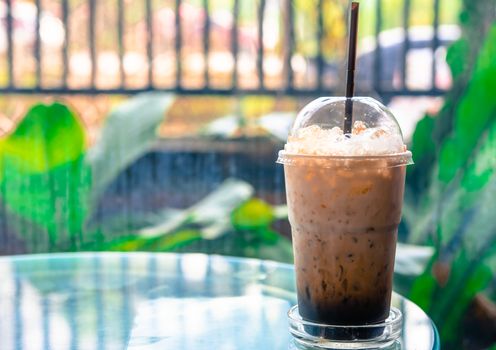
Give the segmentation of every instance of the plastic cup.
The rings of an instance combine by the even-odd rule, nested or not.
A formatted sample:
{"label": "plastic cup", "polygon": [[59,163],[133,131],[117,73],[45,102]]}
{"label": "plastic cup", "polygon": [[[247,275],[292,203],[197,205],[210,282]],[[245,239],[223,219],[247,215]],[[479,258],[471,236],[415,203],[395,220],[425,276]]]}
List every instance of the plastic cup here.
{"label": "plastic cup", "polygon": [[[366,325],[384,322],[389,316],[398,225],[400,221],[404,189],[406,166],[411,163],[411,153],[404,148],[400,128],[390,111],[380,103],[370,98],[352,98],[355,127],[352,135],[340,135],[336,128],[343,128],[345,98],[321,98],[307,105],[299,114],[294,124],[285,150],[280,151],[278,162],[284,164],[285,179],[289,219],[292,231],[299,313],[303,321],[329,325]],[[362,334],[365,338],[374,334]]]}

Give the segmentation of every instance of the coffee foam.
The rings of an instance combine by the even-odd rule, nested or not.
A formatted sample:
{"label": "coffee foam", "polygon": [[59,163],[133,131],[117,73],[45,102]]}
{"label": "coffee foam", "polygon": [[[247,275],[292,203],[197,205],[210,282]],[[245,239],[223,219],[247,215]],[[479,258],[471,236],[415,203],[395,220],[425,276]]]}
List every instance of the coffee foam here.
{"label": "coffee foam", "polygon": [[292,135],[288,136],[288,141],[285,146],[285,152],[288,154],[294,154],[324,156],[375,156],[401,153],[406,151],[406,147],[403,142],[401,135],[383,127],[367,128],[364,123],[360,121],[356,121],[353,127],[352,134],[348,136],[344,134],[342,129],[338,127],[330,129],[324,129],[317,125],[313,125],[299,129]]}

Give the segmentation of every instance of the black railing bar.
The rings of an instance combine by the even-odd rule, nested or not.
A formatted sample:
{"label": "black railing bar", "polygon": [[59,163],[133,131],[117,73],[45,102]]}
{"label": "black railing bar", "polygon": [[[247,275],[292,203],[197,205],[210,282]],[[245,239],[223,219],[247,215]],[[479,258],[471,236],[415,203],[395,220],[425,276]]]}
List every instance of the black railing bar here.
{"label": "black railing bar", "polygon": [[123,89],[126,85],[126,77],[124,63],[125,45],[124,47],[125,19],[125,12],[124,14],[125,8],[123,4],[124,0],[118,0],[117,7],[118,13],[117,22],[118,20],[117,27],[117,33],[118,37],[117,40],[119,63],[120,85]]}
{"label": "black railing bar", "polygon": [[410,49],[409,25],[410,19],[411,0],[404,0],[403,7],[403,26],[404,38],[402,47],[401,58],[401,83],[403,88],[406,88],[407,82],[407,56]]}
{"label": "black railing bar", "polygon": [[68,78],[70,70],[69,63],[69,56],[68,52],[69,46],[70,31],[69,16],[69,0],[62,0],[62,18],[63,26],[65,30],[63,47],[62,48],[62,60],[63,64],[62,81],[62,85],[67,88],[68,82]]}
{"label": "black railing bar", "polygon": [[176,29],[175,38],[175,45],[176,67],[176,86],[179,87],[182,85],[182,72],[181,55],[182,39],[181,16],[181,6],[182,0],[175,0],[175,31]]}
{"label": "black railing bar", "polygon": [[294,17],[293,0],[285,0],[286,14],[287,18],[283,21],[287,24],[287,33],[285,47],[285,57],[284,61],[286,75],[287,77],[286,87],[289,91],[293,88],[294,82],[294,74],[291,61],[292,59],[294,48],[295,39],[294,26]]}
{"label": "black railing bar", "polygon": [[204,19],[203,36],[203,44],[204,66],[204,83],[205,87],[209,87],[209,58],[210,36],[210,29],[211,25],[210,20],[210,11],[209,0],[203,0]]}
{"label": "black railing bar", "polygon": [[407,89],[391,90],[382,90],[376,91],[380,96],[384,98],[390,98],[398,96],[410,96],[414,97],[429,96],[441,96],[445,95],[447,91],[442,89],[434,88],[436,89],[422,90],[411,90]]}
{"label": "black railing bar", "polygon": [[264,17],[266,0],[259,0],[259,5],[257,11],[257,43],[258,47],[257,52],[257,65],[256,63],[257,70],[257,74],[259,83],[259,87],[263,89],[265,84],[264,79],[264,45],[263,41],[264,35]]}
{"label": "black railing bar", "polygon": [[12,5],[12,0],[6,0],[6,19],[7,41],[7,61],[8,59],[7,66],[8,84],[9,88],[14,86],[14,75],[13,73],[14,69],[13,64],[14,66],[13,55],[13,28]]}
{"label": "black railing bar", "polygon": [[432,49],[432,53],[431,74],[432,72],[431,79],[431,87],[436,89],[436,77],[437,73],[436,60],[436,52],[440,44],[438,29],[439,29],[439,22],[440,4],[440,0],[434,0],[434,7],[433,26]]}
{"label": "black railing bar", "polygon": [[95,19],[96,11],[96,5],[95,0],[88,0],[89,4],[89,31],[88,35],[90,55],[91,67],[90,84],[93,89],[96,85],[97,64],[96,59],[95,27],[96,17]]}
{"label": "black railing bar", "polygon": [[317,56],[317,85],[318,89],[322,89],[323,85],[324,64],[323,53],[323,47],[322,42],[324,35],[324,25],[323,4],[323,0],[318,0],[317,9],[317,45],[318,49]]}
{"label": "black railing bar", "polygon": [[381,85],[380,81],[382,72],[382,59],[381,61],[382,52],[380,36],[382,24],[382,0],[377,0],[376,12],[375,35],[376,41],[376,45],[374,53],[374,58],[373,81],[373,86],[374,90],[379,91]]}
{"label": "black railing bar", "polygon": [[[97,95],[101,94],[122,95],[132,95],[145,92],[153,92],[151,91],[183,95],[231,95],[231,96],[239,94],[246,95],[262,95],[264,94],[274,96],[280,95],[305,96],[318,96],[324,95],[328,96],[341,93],[340,91],[332,89],[298,89],[294,88],[278,89],[223,89],[211,88],[207,89],[181,88],[155,88],[143,87],[145,88],[115,89],[105,89],[77,88],[73,89],[55,88],[0,88],[0,93],[13,95],[18,94],[44,94],[67,95]],[[436,88],[427,90],[410,90],[406,89],[392,90],[381,90],[375,91],[381,96],[440,96],[445,94],[446,90]]]}
{"label": "black railing bar", "polygon": [[41,15],[42,7],[41,0],[36,0],[35,3],[36,8],[35,29],[34,48],[33,46],[34,51],[35,65],[35,72],[36,86],[42,86],[41,75],[41,67],[42,63],[41,50],[40,25],[41,21]]}
{"label": "black railing bar", "polygon": [[153,65],[153,57],[154,53],[153,46],[154,35],[153,24],[153,11],[152,4],[151,0],[145,0],[146,24],[147,30],[146,37],[146,47],[148,66],[148,86],[154,86],[153,77],[154,68]]}
{"label": "black railing bar", "polygon": [[231,83],[232,89],[237,88],[238,82],[238,53],[239,49],[238,42],[238,33],[239,11],[239,0],[234,0],[233,6],[233,10],[232,14],[233,18],[231,32],[231,49],[233,61],[232,79],[232,85]]}

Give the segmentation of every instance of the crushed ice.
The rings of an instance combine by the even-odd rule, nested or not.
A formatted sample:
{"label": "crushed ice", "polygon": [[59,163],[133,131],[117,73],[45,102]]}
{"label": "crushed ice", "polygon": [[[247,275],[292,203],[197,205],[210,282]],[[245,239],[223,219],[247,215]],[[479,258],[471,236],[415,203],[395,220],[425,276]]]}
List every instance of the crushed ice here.
{"label": "crushed ice", "polygon": [[369,156],[393,154],[404,152],[406,148],[400,135],[382,127],[367,128],[364,123],[357,120],[354,124],[351,135],[344,135],[343,131],[340,127],[335,127],[331,129],[324,129],[317,125],[310,126],[297,130],[294,135],[290,135],[285,146],[285,151],[290,154],[318,155],[325,156]]}

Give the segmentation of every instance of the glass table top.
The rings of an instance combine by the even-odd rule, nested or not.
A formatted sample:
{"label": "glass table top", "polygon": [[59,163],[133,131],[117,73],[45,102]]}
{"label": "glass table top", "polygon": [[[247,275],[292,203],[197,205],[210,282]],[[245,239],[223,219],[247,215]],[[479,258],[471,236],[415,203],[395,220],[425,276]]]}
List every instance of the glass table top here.
{"label": "glass table top", "polygon": [[[260,260],[189,254],[115,253],[73,253],[67,254],[32,255],[0,258],[0,350],[32,350],[126,349],[131,350],[180,349],[231,349],[284,350],[296,348],[288,329],[287,311],[296,302],[293,269],[291,265]],[[437,331],[423,311],[414,304],[398,295],[393,295],[393,304],[403,312],[404,320],[400,347],[407,350],[439,349]]]}

